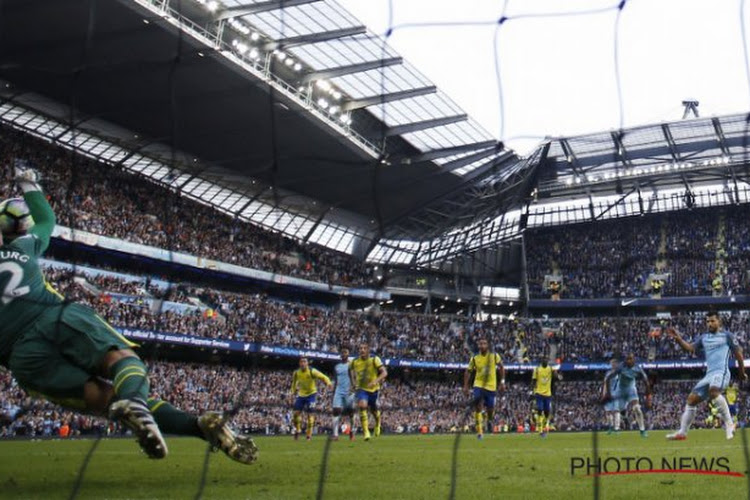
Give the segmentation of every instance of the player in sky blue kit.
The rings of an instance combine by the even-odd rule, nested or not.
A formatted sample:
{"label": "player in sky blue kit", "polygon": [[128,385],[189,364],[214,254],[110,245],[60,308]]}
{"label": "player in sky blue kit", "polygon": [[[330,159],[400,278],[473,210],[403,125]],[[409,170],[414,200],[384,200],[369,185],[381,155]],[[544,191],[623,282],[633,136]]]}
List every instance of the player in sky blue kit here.
{"label": "player in sky blue kit", "polygon": [[350,371],[349,349],[345,347],[340,349],[341,361],[335,365],[335,389],[333,397],[333,439],[338,441],[340,426],[341,416],[349,417],[350,424],[349,433],[350,440],[354,440],[354,396],[351,382]]}
{"label": "player in sky blue kit", "polygon": [[[616,376],[619,378],[618,386],[616,392],[610,392],[611,399],[618,401],[616,405],[618,414],[622,409],[626,409],[630,410],[638,425],[641,437],[648,437],[645,427],[644,416],[641,407],[636,384],[638,379],[642,379],[646,385],[646,394],[651,395],[651,387],[647,376],[642,367],[637,365],[634,354],[630,353],[627,356],[623,365],[621,365],[615,370],[610,371],[605,378],[605,386],[609,387],[609,381]],[[619,424],[616,429],[619,430]]]}
{"label": "player in sky blue kit", "polygon": [[619,387],[620,379],[619,375],[620,363],[618,359],[613,358],[610,363],[611,369],[605,376],[603,387],[604,403],[604,410],[606,414],[607,425],[609,429],[607,434],[611,434],[619,431],[620,427],[621,414],[622,408],[620,404],[620,398],[615,396],[619,394]]}
{"label": "player in sky blue kit", "polygon": [[697,404],[709,398],[715,403],[723,420],[727,439],[732,439],[734,435],[734,427],[727,402],[721,392],[730,384],[729,360],[732,353],[736,359],[740,381],[744,382],[747,378],[745,370],[742,350],[731,333],[721,329],[721,320],[717,312],[709,312],[706,317],[708,332],[702,334],[691,344],[685,341],[675,329],[671,328],[667,330],[668,335],[675,340],[687,352],[696,353],[700,350],[704,352],[707,368],[705,377],[699,381],[688,396],[686,406],[682,416],[680,429],[674,433],[667,435],[667,439],[674,440],[684,440],[695,416]]}

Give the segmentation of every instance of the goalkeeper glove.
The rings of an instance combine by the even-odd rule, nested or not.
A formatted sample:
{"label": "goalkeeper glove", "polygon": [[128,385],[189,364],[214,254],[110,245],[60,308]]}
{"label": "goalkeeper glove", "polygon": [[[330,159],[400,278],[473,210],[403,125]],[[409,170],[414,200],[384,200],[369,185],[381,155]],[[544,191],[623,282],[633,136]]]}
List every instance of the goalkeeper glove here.
{"label": "goalkeeper glove", "polygon": [[41,191],[42,189],[38,183],[41,176],[34,169],[27,169],[15,168],[15,182],[24,193],[35,191]]}

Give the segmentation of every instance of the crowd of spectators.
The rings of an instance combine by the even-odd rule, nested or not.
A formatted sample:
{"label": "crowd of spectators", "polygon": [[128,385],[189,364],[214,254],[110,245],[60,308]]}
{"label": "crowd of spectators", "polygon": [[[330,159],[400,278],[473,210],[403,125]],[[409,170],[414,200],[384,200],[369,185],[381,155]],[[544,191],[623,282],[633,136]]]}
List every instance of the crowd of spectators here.
{"label": "crowd of spectators", "polygon": [[[248,432],[264,434],[288,434],[291,430],[290,421],[293,396],[290,392],[291,371],[260,369],[239,369],[231,366],[168,362],[149,362],[153,396],[169,401],[188,412],[199,414],[208,410],[233,411],[233,425]],[[383,412],[383,425],[386,432],[419,432],[424,426],[431,432],[473,431],[469,399],[460,388],[461,372],[451,372],[440,380],[411,373],[393,373],[382,389],[379,405]],[[31,398],[18,387],[6,371],[0,374],[0,436],[59,436],[61,426],[67,426],[71,436],[120,432],[103,419],[82,415],[41,400]],[[564,381],[556,383],[554,403],[554,426],[559,431],[578,431],[604,428],[603,412],[598,401],[602,383],[598,381]],[[494,423],[501,432],[507,424],[509,432],[533,429],[533,402],[528,396],[528,380],[518,380],[510,383],[498,398]],[[646,412],[649,429],[668,429],[676,426],[686,397],[694,381],[663,381],[656,384],[652,409]],[[330,413],[332,390],[319,393],[318,431],[329,432],[331,423]],[[702,428],[706,410],[702,406],[695,425]],[[330,366],[316,366],[322,371],[331,374]]]}
{"label": "crowd of spectators", "polygon": [[311,245],[303,245],[281,235],[228,216],[120,168],[103,165],[85,157],[53,146],[47,142],[2,126],[0,130],[0,162],[3,180],[0,194],[4,198],[17,194],[11,191],[13,170],[16,164],[33,167],[42,173],[44,188],[57,215],[59,224],[106,236],[191,254],[201,257],[325,283],[357,287],[374,287],[378,284],[369,267],[349,256]]}
{"label": "crowd of spectators", "polygon": [[[584,299],[632,297],[644,297],[656,293],[662,296],[710,296],[716,293],[727,295],[748,293],[747,265],[750,261],[750,228],[747,223],[750,212],[746,206],[714,208],[540,229],[528,232],[526,245],[529,291],[532,298],[549,298],[552,294],[545,285],[545,275],[561,276],[563,283],[561,298]],[[655,290],[650,287],[650,274],[669,274],[663,286]],[[720,227],[725,227],[725,237],[720,236]]]}
{"label": "crowd of spectators", "polygon": [[533,297],[549,297],[549,293],[544,289],[544,277],[548,274],[559,274],[563,279],[563,298],[596,298],[611,297],[617,294],[629,296],[639,296],[643,294],[643,286],[648,273],[653,267],[660,244],[659,223],[653,219],[610,221],[598,223],[550,228],[531,232],[526,241],[527,260],[530,292]]}
{"label": "crowd of spectators", "polygon": [[[68,298],[87,303],[117,327],[139,329],[324,351],[335,351],[341,345],[355,346],[366,341],[380,356],[421,360],[465,362],[470,357],[477,338],[487,338],[492,348],[508,362],[534,362],[544,357],[561,362],[590,362],[608,360],[614,355],[632,352],[640,359],[685,359],[689,357],[665,333],[666,326],[672,326],[690,339],[705,331],[705,316],[701,314],[679,313],[668,319],[630,316],[626,317],[586,317],[559,319],[507,318],[481,321],[465,316],[429,315],[410,313],[346,311],[278,300],[262,294],[241,294],[182,285],[169,297],[175,300],[203,304],[202,308],[190,308],[183,311],[154,308],[147,294],[135,295],[127,302],[111,297],[107,292],[144,291],[146,285],[110,278],[105,279],[82,275],[86,282],[96,283],[101,293],[97,296],[85,290],[80,280],[74,280],[72,271],[48,270],[47,279]],[[750,352],[750,315],[741,312],[723,316],[724,327],[734,333],[741,346]]]}

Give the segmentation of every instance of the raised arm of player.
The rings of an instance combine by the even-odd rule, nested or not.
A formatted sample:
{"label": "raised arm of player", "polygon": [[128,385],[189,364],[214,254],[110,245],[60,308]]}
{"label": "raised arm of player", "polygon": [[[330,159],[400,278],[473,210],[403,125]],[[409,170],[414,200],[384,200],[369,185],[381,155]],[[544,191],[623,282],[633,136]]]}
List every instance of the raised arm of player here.
{"label": "raised arm of player", "polygon": [[290,393],[293,397],[294,396],[296,391],[297,385],[297,371],[295,370],[293,374],[292,381],[290,389]]}
{"label": "raised arm of player", "polygon": [[373,385],[378,385],[382,383],[387,377],[387,371],[385,367],[386,366],[381,365],[378,369],[378,376],[375,381]]}
{"label": "raised arm of player", "polygon": [[464,393],[468,395],[470,391],[471,375],[475,370],[475,364],[474,357],[472,357],[465,371],[464,376],[464,382],[463,387]]}
{"label": "raised arm of player", "polygon": [[745,371],[743,352],[742,347],[738,346],[734,348],[733,353],[737,362],[739,376],[741,381],[743,382],[747,381],[747,375]]}
{"label": "raised arm of player", "polygon": [[350,386],[353,392],[359,389],[356,378],[355,373],[352,367],[352,365],[350,362],[349,367],[349,375],[351,384],[350,385]]}
{"label": "raised arm of player", "polygon": [[688,352],[693,353],[695,352],[695,347],[684,340],[678,332],[673,328],[668,328],[667,333],[669,337],[675,340],[682,349]]}
{"label": "raised arm of player", "polygon": [[332,385],[330,378],[318,370],[316,369],[312,369],[312,375],[314,379],[322,380],[324,383],[326,387],[331,387]]}
{"label": "raised arm of player", "polygon": [[640,372],[641,376],[645,384],[646,388],[646,394],[648,395],[652,393],[652,387],[647,375],[646,374],[645,372],[641,367]]}
{"label": "raised arm of player", "polygon": [[611,371],[605,375],[605,377],[603,383],[603,395],[604,393],[606,399],[611,399],[611,395],[609,386],[609,382],[611,378],[615,376],[615,372]]}
{"label": "raised arm of player", "polygon": [[502,362],[502,358],[498,355],[497,371],[500,378],[500,382],[498,385],[498,390],[501,391],[505,391],[506,387],[505,386],[505,370],[504,366]]}
{"label": "raised arm of player", "polygon": [[30,230],[30,234],[34,235],[38,240],[35,250],[39,256],[48,248],[52,233],[56,224],[55,214],[44,195],[38,182],[38,174],[32,169],[24,170],[17,169],[16,172],[15,180],[20,189],[24,192],[24,198],[29,208],[30,213],[35,223],[34,227]]}

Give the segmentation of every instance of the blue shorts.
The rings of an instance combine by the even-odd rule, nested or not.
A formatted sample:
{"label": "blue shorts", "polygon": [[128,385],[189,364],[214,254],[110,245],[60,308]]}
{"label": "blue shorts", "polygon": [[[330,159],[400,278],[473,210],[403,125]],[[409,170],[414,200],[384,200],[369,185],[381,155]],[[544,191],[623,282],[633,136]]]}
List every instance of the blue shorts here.
{"label": "blue shorts", "polygon": [[316,393],[305,397],[299,396],[297,397],[292,408],[296,411],[306,411],[310,412],[315,410]]}
{"label": "blue shorts", "polygon": [[729,405],[730,414],[733,416],[737,415],[737,405],[735,404],[729,404],[728,407]]}
{"label": "blue shorts", "polygon": [[496,394],[495,391],[492,391],[478,387],[474,387],[473,392],[473,399],[475,404],[478,404],[480,401],[483,402],[486,409],[493,409],[495,405],[495,398]]}
{"label": "blue shorts", "polygon": [[333,396],[333,409],[349,409],[353,408],[354,404],[354,397],[352,394],[344,393],[340,393],[336,392]]}
{"label": "blue shorts", "polygon": [[631,401],[639,401],[639,398],[636,387],[632,386],[634,387],[622,388],[617,394],[613,394],[613,398],[619,399],[621,409],[626,408]]}
{"label": "blue shorts", "polygon": [[723,390],[728,386],[730,381],[730,375],[728,371],[724,372],[719,372],[707,373],[696,385],[692,390],[692,392],[700,396],[704,400],[709,399],[709,387],[715,387]]}
{"label": "blue shorts", "polygon": [[373,408],[377,408],[378,391],[371,392],[361,389],[356,391],[356,400],[359,402],[363,401],[367,401],[368,407]]}
{"label": "blue shorts", "polygon": [[547,396],[535,394],[536,404],[537,411],[542,411],[550,413],[551,408],[551,396]]}
{"label": "blue shorts", "polygon": [[618,398],[613,396],[611,399],[604,404],[604,410],[608,412],[617,412],[622,411],[622,407],[621,400]]}

